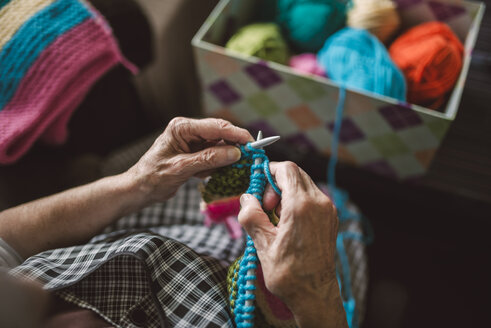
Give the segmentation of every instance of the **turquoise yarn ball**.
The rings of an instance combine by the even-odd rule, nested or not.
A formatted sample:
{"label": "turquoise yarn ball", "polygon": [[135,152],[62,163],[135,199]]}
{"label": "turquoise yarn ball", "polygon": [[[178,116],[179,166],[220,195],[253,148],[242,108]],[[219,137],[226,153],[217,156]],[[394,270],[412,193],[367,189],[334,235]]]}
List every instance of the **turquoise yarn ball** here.
{"label": "turquoise yarn ball", "polygon": [[277,7],[277,22],[282,28],[286,37],[294,47],[301,52],[316,52],[320,49],[327,38],[345,25],[347,8],[346,1],[340,0],[278,0]]}
{"label": "turquoise yarn ball", "polygon": [[334,81],[339,83],[348,88],[364,90],[405,101],[407,88],[405,79],[403,74],[400,70],[394,63],[384,45],[374,36],[365,30],[346,27],[334,34],[327,40],[317,56],[320,66],[325,69],[329,78]]}

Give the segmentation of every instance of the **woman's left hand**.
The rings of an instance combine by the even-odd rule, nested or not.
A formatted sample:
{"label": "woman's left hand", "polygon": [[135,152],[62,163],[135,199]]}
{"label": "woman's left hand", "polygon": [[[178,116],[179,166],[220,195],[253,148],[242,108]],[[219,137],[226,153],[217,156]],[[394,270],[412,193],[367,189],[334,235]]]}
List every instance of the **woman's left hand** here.
{"label": "woman's left hand", "polygon": [[141,190],[145,192],[148,203],[166,200],[174,195],[182,184],[192,176],[201,176],[214,169],[234,163],[240,158],[240,151],[236,146],[227,145],[227,143],[237,144],[244,144],[254,140],[247,130],[239,128],[224,120],[208,118],[199,120],[177,117],[170,122],[165,130],[156,140],[152,146],[142,157],[127,173],[139,182]]}

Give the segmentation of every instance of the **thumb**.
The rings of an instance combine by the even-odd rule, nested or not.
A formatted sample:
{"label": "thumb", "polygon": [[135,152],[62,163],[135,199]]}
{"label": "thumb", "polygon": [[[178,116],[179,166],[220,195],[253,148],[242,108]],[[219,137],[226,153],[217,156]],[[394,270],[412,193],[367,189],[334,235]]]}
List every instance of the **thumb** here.
{"label": "thumb", "polygon": [[259,202],[252,194],[243,194],[240,199],[241,209],[238,216],[239,223],[241,224],[253,240],[255,245],[258,250],[267,248],[270,244],[275,236],[276,230],[272,223],[269,220],[267,214],[263,211]]}
{"label": "thumb", "polygon": [[186,154],[182,154],[182,160],[181,164],[186,168],[186,174],[195,175],[201,172],[214,169],[232,164],[239,160],[241,156],[241,151],[237,147],[231,146],[213,146],[194,153]]}

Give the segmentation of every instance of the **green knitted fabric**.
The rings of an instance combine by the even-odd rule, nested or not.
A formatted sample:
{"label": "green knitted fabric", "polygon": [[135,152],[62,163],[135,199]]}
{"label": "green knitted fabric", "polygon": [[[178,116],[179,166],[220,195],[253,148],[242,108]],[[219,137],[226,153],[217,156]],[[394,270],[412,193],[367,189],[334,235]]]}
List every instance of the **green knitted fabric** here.
{"label": "green knitted fabric", "polygon": [[210,179],[206,184],[204,190],[202,190],[202,195],[204,202],[209,203],[217,199],[240,195],[246,191],[249,185],[250,175],[250,166],[246,165],[251,163],[246,159],[242,159],[237,164],[224,167],[219,169],[214,173],[212,175]]}

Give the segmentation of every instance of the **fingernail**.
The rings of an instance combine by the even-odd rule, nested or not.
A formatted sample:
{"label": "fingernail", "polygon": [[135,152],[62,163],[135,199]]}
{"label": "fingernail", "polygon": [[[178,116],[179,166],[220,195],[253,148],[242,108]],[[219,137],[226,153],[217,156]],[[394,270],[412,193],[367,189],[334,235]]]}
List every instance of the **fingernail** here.
{"label": "fingernail", "polygon": [[235,161],[234,162],[239,160],[241,156],[241,152],[238,148],[234,147],[227,151],[227,156],[228,160],[233,161]]}
{"label": "fingernail", "polygon": [[250,195],[246,193],[245,193],[241,195],[240,200],[240,205],[243,206],[245,202],[249,199]]}

